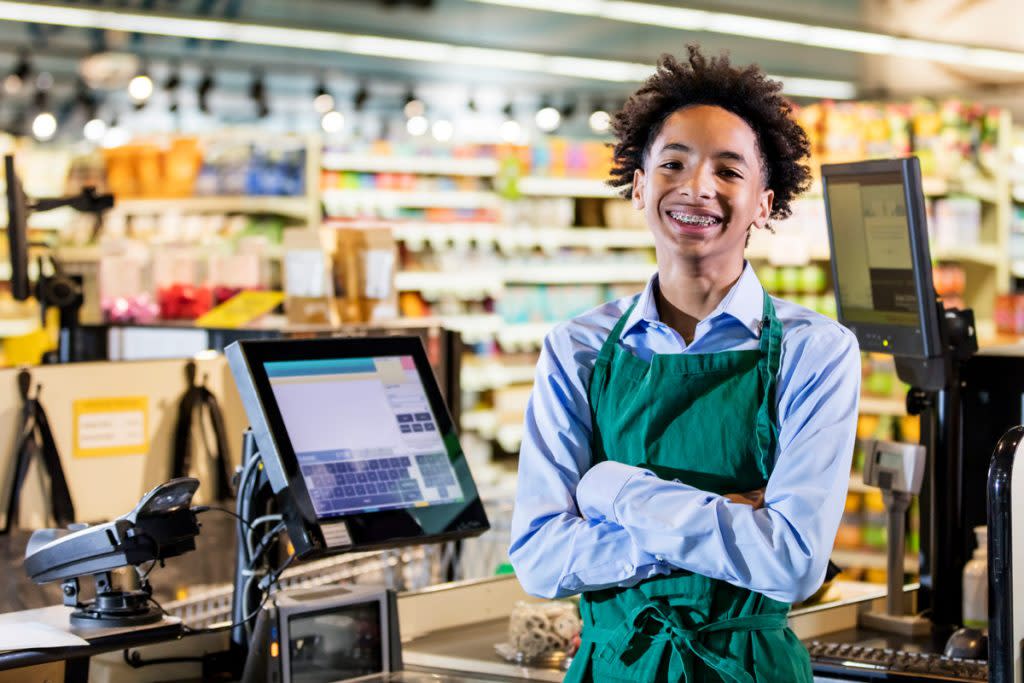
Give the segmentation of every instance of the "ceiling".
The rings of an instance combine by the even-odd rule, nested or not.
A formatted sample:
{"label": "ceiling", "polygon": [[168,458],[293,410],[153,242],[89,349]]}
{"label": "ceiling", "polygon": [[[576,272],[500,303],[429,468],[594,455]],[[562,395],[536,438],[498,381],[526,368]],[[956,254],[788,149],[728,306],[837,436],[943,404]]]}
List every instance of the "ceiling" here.
{"label": "ceiling", "polygon": [[[863,95],[960,92],[979,75],[836,50],[500,6],[458,0],[67,0],[62,6],[209,18],[439,42],[470,46],[651,64],[664,52],[679,54],[688,43],[698,42],[710,53],[727,50],[737,63],[759,63],[769,74],[854,81]],[[481,91],[493,94],[494,101],[549,96],[554,100],[576,98],[589,102],[614,101],[628,94],[636,84],[525,72],[512,69],[483,68],[337,53],[293,47],[269,47],[0,21],[0,76],[14,68],[20,48],[31,50],[35,70],[49,70],[55,77],[54,98],[71,98],[79,58],[100,48],[127,51],[145,58],[158,82],[171,68],[182,68],[182,91],[194,89],[203,68],[214,67],[222,105],[243,103],[255,73],[263,74],[272,98],[307,97],[318,79],[325,77],[340,97],[350,96],[362,83],[368,83],[374,97],[401,98],[411,84],[427,84],[434,89],[460,88],[470,96]],[[787,0],[774,17],[835,26],[894,31],[917,36],[1024,47],[1024,40],[1005,18],[1024,13],[1018,0]],[[763,0],[721,0],[702,8],[760,16],[768,14]],[[0,122],[8,109],[29,108],[32,102],[0,98]],[[125,107],[126,100],[122,93],[110,93],[110,107]],[[985,33],[986,24],[1001,25],[1004,30]],[[928,77],[912,78],[919,66]]]}

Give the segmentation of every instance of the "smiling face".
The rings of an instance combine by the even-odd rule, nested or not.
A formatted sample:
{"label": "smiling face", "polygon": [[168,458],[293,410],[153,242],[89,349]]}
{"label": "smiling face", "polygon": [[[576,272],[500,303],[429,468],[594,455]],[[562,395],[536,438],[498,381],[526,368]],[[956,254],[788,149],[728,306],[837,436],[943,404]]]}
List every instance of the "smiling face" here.
{"label": "smiling face", "polygon": [[742,266],[747,232],[750,226],[764,227],[771,213],[773,192],[765,188],[760,152],[754,131],[742,118],[717,106],[697,105],[678,110],[668,117],[648,150],[643,169],[635,171],[632,198],[634,207],[644,212],[646,221],[654,236],[659,264],[667,257],[719,270],[738,271]]}

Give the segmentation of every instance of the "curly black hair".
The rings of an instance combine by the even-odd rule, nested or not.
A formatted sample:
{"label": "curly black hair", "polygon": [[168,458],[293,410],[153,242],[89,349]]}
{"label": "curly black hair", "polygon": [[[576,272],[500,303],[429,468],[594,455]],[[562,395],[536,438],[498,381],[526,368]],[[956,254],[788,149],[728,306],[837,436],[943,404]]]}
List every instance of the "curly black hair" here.
{"label": "curly black hair", "polygon": [[687,60],[682,62],[667,54],[660,56],[656,71],[625,103],[613,118],[613,130],[618,141],[614,146],[610,185],[622,188],[622,196],[630,198],[635,170],[642,169],[651,144],[660,132],[665,120],[679,109],[695,105],[718,106],[738,116],[748,124],[755,134],[761,154],[762,172],[766,187],[774,191],[774,200],[770,218],[781,220],[791,216],[791,201],[810,186],[811,173],[804,160],[809,156],[810,146],[805,132],[793,117],[791,104],[781,94],[782,83],[768,79],[756,64],[742,68],[734,67],[726,54],[707,59],[696,45],[689,45]]}

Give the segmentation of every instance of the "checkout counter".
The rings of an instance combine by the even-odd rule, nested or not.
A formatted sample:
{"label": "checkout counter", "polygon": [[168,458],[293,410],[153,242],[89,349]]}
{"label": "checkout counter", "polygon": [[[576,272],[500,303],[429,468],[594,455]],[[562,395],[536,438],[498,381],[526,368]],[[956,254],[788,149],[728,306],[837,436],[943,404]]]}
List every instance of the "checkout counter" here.
{"label": "checkout counter", "polygon": [[[408,337],[236,342],[225,351],[242,413],[227,419],[229,427],[247,424],[237,480],[237,541],[227,617],[219,627],[189,626],[154,603],[144,571],[135,585],[116,586],[109,573],[118,567],[141,567],[186,554],[194,549],[197,481],[185,477],[162,484],[107,526],[36,531],[28,547],[24,568],[37,583],[60,581],[66,604],[0,615],[0,634],[16,632],[25,645],[41,630],[55,647],[5,648],[0,635],[0,680],[137,681],[214,679],[292,683],[347,680],[458,681],[563,680],[566,658],[531,665],[502,659],[494,647],[507,640],[509,619],[518,604],[533,601],[511,575],[397,593],[363,584],[315,588],[287,584],[292,561],[465,539],[486,532],[489,522],[455,434],[454,425],[419,339]],[[891,587],[836,581],[822,602],[792,610],[788,625],[809,647],[817,682],[921,680],[1023,682],[1020,650],[1024,629],[1024,555],[1023,519],[1024,475],[1012,468],[1024,431],[1004,431],[1023,422],[1024,352],[974,354],[970,313],[943,311],[932,290],[919,172],[913,159],[824,168],[833,253],[845,255],[833,261],[840,319],[858,334],[863,349],[894,353],[901,376],[912,382],[911,407],[922,415],[925,465],[898,481],[902,461],[887,459],[877,484],[893,493],[906,493],[918,471],[922,505],[922,578],[919,586]],[[950,633],[959,625],[960,573],[970,548],[969,529],[989,521],[991,627],[987,662],[943,654]],[[79,593],[80,578],[92,578],[97,598],[86,602]],[[886,247],[884,269],[872,264],[871,240]],[[924,635],[913,631],[927,621]]]}

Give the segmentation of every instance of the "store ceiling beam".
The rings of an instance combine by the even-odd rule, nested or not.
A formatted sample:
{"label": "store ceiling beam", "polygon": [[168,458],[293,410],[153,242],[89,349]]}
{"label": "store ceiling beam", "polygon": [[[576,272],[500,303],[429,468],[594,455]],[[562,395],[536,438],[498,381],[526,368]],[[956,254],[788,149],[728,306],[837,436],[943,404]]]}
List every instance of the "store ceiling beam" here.
{"label": "store ceiling beam", "polygon": [[[0,1],[0,21],[42,24],[229,42],[349,54],[386,59],[409,60],[495,69],[531,72],[601,81],[630,83],[641,82],[653,73],[653,65],[631,62],[479,47],[446,43],[216,19],[80,7],[46,2],[20,2]],[[792,96],[850,99],[856,96],[856,85],[850,81],[776,76],[771,76],[782,81],[786,93]]]}
{"label": "store ceiling beam", "polygon": [[548,0],[469,0],[474,2],[548,12],[600,18],[616,21],[692,31],[699,31],[865,54],[924,60],[958,66],[966,66],[1024,74],[1024,52],[998,49],[927,40],[876,32],[857,30],[724,12],[621,0],[561,0],[555,3]]}

